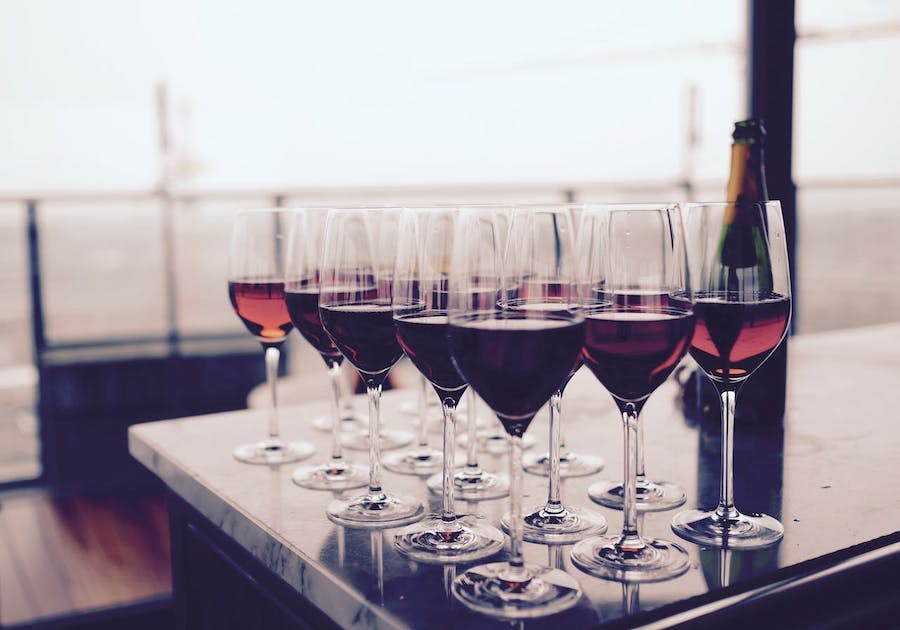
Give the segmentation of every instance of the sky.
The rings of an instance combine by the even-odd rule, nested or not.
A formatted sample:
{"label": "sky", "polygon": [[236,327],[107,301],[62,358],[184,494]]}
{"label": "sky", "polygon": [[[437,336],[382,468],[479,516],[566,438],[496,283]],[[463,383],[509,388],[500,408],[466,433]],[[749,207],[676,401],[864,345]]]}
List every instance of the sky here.
{"label": "sky", "polygon": [[[688,171],[715,195],[727,177],[732,124],[746,116],[744,50],[746,0],[645,0],[638,2],[503,0],[444,3],[398,0],[371,2],[291,0],[0,0],[0,239],[0,291],[15,297],[0,301],[0,332],[7,326],[19,340],[28,318],[22,197],[55,192],[148,191],[158,184],[161,168],[155,95],[158,84],[167,86],[176,188],[188,191],[299,188],[441,186],[451,195],[457,185],[543,183],[555,194],[561,183],[678,180]],[[794,179],[828,181],[851,177],[900,177],[900,81],[900,2],[896,0],[797,0],[800,39],[796,51]],[[150,200],[138,203],[46,203],[41,206],[43,266],[49,336],[58,339],[164,330],[162,227],[157,205]],[[847,240],[846,209],[869,210],[871,216],[856,228],[892,242],[896,233],[897,187],[861,196],[854,190],[801,191],[800,269],[805,290],[822,298],[800,300],[811,313],[835,315],[823,327],[853,324],[832,307],[835,278],[850,267],[838,257],[831,267],[820,263]],[[178,213],[176,253],[180,326],[187,331],[238,325],[221,290],[221,242],[228,242],[227,210],[239,202],[219,200]],[[871,295],[853,302],[883,313],[896,312],[895,282],[893,248],[871,243],[843,285],[871,288]],[[694,94],[697,141],[691,162],[686,159],[690,94]],[[104,318],[90,310],[103,303]],[[24,340],[16,358],[28,351]]]}
{"label": "sky", "polygon": [[[179,186],[198,189],[474,182],[589,181],[676,179],[684,172],[689,93],[694,89],[699,140],[692,168],[699,179],[718,180],[726,178],[731,124],[745,115],[743,41],[746,8],[743,0],[652,1],[637,3],[503,1],[453,3],[272,1],[4,0],[0,5],[0,147],[0,192],[115,189],[144,190],[154,185],[160,174],[159,130],[155,101],[156,85],[166,84]],[[800,176],[900,174],[900,134],[891,121],[900,109],[900,90],[886,68],[900,57],[900,28],[867,41],[803,40],[797,50],[797,170]],[[807,0],[798,2],[799,29],[812,32],[863,25],[900,24],[900,3],[892,0]]]}

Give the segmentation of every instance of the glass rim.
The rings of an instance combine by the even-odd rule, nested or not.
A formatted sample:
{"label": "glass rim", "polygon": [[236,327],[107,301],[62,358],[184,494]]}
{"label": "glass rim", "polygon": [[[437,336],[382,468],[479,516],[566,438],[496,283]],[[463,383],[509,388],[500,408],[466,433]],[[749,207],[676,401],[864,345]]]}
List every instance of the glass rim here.
{"label": "glass rim", "polygon": [[776,199],[761,201],[715,201],[693,202],[686,202],[681,205],[686,209],[691,208],[707,207],[714,208],[723,208],[736,205],[741,206],[776,206],[781,207],[781,201]]}
{"label": "glass rim", "polygon": [[585,210],[621,210],[648,211],[653,210],[657,211],[662,210],[668,210],[682,207],[684,204],[680,202],[669,201],[667,202],[653,202],[597,203],[589,202],[582,204]]}

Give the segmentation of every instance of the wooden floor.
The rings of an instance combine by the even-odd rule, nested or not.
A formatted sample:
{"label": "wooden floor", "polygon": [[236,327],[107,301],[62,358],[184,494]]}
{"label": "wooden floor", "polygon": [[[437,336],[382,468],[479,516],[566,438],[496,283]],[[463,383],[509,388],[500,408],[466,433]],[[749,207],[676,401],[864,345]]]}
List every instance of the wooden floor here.
{"label": "wooden floor", "polygon": [[167,513],[163,496],[109,497],[55,497],[43,491],[21,491],[5,496],[0,493],[0,626],[127,604],[171,594],[171,580]]}

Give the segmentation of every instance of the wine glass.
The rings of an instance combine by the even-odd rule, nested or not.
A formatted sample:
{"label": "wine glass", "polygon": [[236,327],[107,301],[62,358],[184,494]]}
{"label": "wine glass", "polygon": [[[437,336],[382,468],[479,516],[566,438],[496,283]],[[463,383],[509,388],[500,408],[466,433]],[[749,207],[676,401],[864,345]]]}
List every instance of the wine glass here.
{"label": "wine glass", "polygon": [[341,490],[365,486],[368,480],[367,471],[364,467],[350,463],[343,456],[340,435],[342,429],[340,417],[341,405],[341,368],[344,358],[323,328],[319,314],[319,266],[322,255],[323,237],[327,212],[325,208],[307,208],[294,211],[291,217],[285,266],[285,300],[291,321],[304,338],[318,351],[328,369],[331,388],[331,414],[332,446],[330,459],[317,465],[299,468],[292,473],[292,480],[300,486],[318,490]]}
{"label": "wine glass", "polygon": [[311,456],[315,448],[308,442],[287,442],[281,439],[279,433],[277,395],[276,385],[281,345],[293,327],[284,300],[284,279],[283,274],[285,238],[291,213],[280,208],[238,211],[233,224],[229,259],[228,288],[230,300],[235,312],[248,329],[263,345],[267,384],[270,395],[268,436],[261,441],[240,445],[232,453],[237,460],[247,463],[272,465],[292,462]]}
{"label": "wine glass", "polygon": [[[495,413],[509,436],[511,528],[508,560],[471,567],[458,576],[453,583],[453,595],[467,607],[491,616],[507,619],[531,618],[555,613],[573,607],[581,597],[581,588],[571,575],[557,569],[525,563],[522,552],[522,438],[535,415],[562,383],[577,360],[584,337],[584,320],[579,310],[504,309],[499,305],[503,294],[503,255],[496,213],[491,209],[463,208],[459,216],[449,279],[449,341],[451,356],[461,375]],[[570,278],[564,275],[557,280],[570,288]],[[555,246],[551,239],[535,246]],[[517,243],[511,240],[508,247],[517,247]]]}
{"label": "wine glass", "polygon": [[694,330],[694,318],[689,300],[673,301],[672,295],[688,296],[685,285],[687,270],[680,210],[677,205],[636,205],[618,207],[586,206],[579,232],[578,259],[583,266],[579,278],[585,318],[584,363],[611,394],[621,413],[624,427],[624,505],[622,534],[584,539],[573,548],[571,561],[583,571],[600,577],[627,582],[645,582],[665,580],[684,573],[689,567],[689,555],[680,545],[664,540],[641,537],[638,526],[636,502],[637,441],[639,413],[654,390],[665,381],[686,353]]}
{"label": "wine glass", "polygon": [[759,203],[687,204],[685,220],[691,287],[697,326],[690,353],[720,393],[722,425],[722,462],[719,505],[712,511],[693,509],[675,514],[671,528],[683,538],[708,547],[746,549],[762,547],[777,543],[783,537],[783,527],[775,518],[762,514],[743,514],[735,508],[733,486],[733,439],[735,399],[738,390],[784,339],[791,316],[791,297],[786,242],[780,203],[772,201]]}
{"label": "wine glass", "polygon": [[[344,379],[344,372],[348,369],[354,369],[346,363],[341,363],[341,369],[340,390],[338,418],[342,431],[354,432],[365,431],[367,436],[366,428],[368,420],[354,408],[351,396],[348,396],[347,385]],[[319,431],[330,432],[333,428],[332,419],[330,413],[315,416],[312,420],[313,427]]]}
{"label": "wine glass", "polygon": [[[510,311],[539,312],[567,312],[574,298],[571,281],[574,276],[574,243],[571,210],[564,206],[518,207],[511,211],[509,246],[504,260],[505,274],[501,307]],[[526,511],[522,526],[524,539],[530,542],[557,544],[575,542],[589,535],[605,533],[607,529],[606,519],[596,511],[562,504],[560,488],[560,451],[559,446],[562,390],[581,364],[580,354],[552,393],[548,404],[550,412],[550,476],[547,502]],[[510,533],[514,526],[512,514],[505,514],[501,520],[502,529]]]}
{"label": "wine glass", "polygon": [[395,253],[398,210],[389,208],[330,209],[326,222],[320,277],[319,312],[324,329],[341,353],[357,370],[366,386],[369,405],[369,479],[367,491],[359,496],[344,500],[334,500],[327,508],[327,517],[338,524],[351,527],[392,527],[408,524],[422,518],[424,511],[422,504],[412,497],[386,493],[381,486],[379,429],[381,390],[390,370],[404,354],[396,339],[391,310],[391,288]]}
{"label": "wine glass", "polygon": [[[636,448],[637,452],[635,505],[638,512],[650,512],[670,510],[679,507],[685,503],[686,499],[685,491],[680,485],[664,480],[648,478],[645,471],[644,442],[644,424],[639,422],[637,431]],[[603,480],[589,485],[588,495],[591,500],[606,507],[622,510],[624,505],[624,482],[617,480]],[[615,295],[615,299],[624,304],[633,303],[639,305],[646,299],[645,292],[634,289],[630,291],[623,291]],[[611,204],[607,206],[611,211],[617,208],[617,204]],[[652,287],[649,291],[651,298],[656,289]],[[628,204],[622,206],[627,208]]]}
{"label": "wine glass", "polygon": [[[478,406],[477,397],[471,387],[466,390],[466,411],[467,421],[465,438],[466,458],[465,464],[454,471],[453,480],[456,496],[462,500],[474,502],[485,500],[492,500],[506,497],[509,493],[509,479],[506,475],[484,470],[478,460],[478,455],[480,442],[478,438]],[[440,494],[443,490],[443,478],[441,474],[436,474],[429,478],[426,483],[431,491]]]}
{"label": "wine glass", "polygon": [[[638,426],[636,442],[637,459],[636,470],[636,491],[635,502],[637,511],[642,512],[664,511],[677,508],[684,504],[686,500],[685,490],[679,485],[668,481],[648,479],[645,472],[644,443],[643,434],[645,430],[641,422]],[[616,480],[604,480],[591,484],[588,488],[588,495],[591,500],[606,507],[622,510],[624,505],[624,483]]]}
{"label": "wine glass", "polygon": [[447,272],[450,263],[457,212],[447,208],[417,208],[404,211],[400,225],[396,267],[393,284],[393,316],[398,341],[414,365],[430,382],[441,401],[444,418],[442,511],[407,527],[395,537],[395,548],[406,556],[424,562],[447,563],[467,562],[495,554],[503,548],[503,535],[499,530],[469,517],[458,516],[455,511],[453,469],[455,444],[456,408],[466,389],[466,383],[456,369],[451,358],[447,341]]}
{"label": "wine glass", "polygon": [[[561,396],[564,392],[568,382],[581,366],[581,361],[560,390],[560,399],[555,409],[551,398],[550,411],[550,440],[551,448],[546,452],[524,456],[524,470],[530,474],[548,477],[555,473],[561,478],[579,477],[592,475],[603,469],[605,463],[602,457],[575,452],[568,448],[558,419],[561,414]],[[558,471],[553,472],[553,464],[554,460],[558,460]],[[555,448],[558,452],[557,457],[552,453]],[[553,422],[555,412],[557,421]],[[558,445],[553,446],[554,439]]]}
{"label": "wine glass", "polygon": [[[468,388],[466,394],[466,411],[467,421],[465,434],[460,441],[466,448],[465,464],[457,469],[454,474],[455,497],[468,502],[474,502],[504,498],[509,495],[510,485],[508,476],[504,474],[485,470],[480,464],[478,456],[479,451],[496,452],[486,446],[495,440],[485,439],[479,428],[478,399],[473,388]],[[466,206],[470,212],[493,213],[502,239],[506,238],[506,229],[508,225],[507,215],[509,208],[500,204],[487,204],[476,206]],[[442,493],[443,483],[442,475],[438,474],[429,478],[426,483],[431,491],[438,494]],[[505,435],[503,432],[503,453],[507,450]],[[505,239],[500,243],[501,251],[505,244]]]}
{"label": "wine glass", "polygon": [[[423,376],[417,386],[417,390],[419,423],[417,429],[416,445],[411,449],[403,451],[395,451],[386,455],[383,460],[385,468],[395,473],[422,476],[429,476],[441,470],[442,466],[442,452],[430,447],[429,440],[429,428],[427,419],[428,405],[428,384]],[[404,342],[400,338],[401,346]]]}

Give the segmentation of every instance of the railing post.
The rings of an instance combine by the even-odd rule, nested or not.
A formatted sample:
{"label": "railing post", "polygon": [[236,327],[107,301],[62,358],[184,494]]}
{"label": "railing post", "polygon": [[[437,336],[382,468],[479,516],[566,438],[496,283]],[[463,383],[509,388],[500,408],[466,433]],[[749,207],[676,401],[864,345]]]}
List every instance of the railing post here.
{"label": "railing post", "polygon": [[30,199],[25,201],[29,275],[29,283],[31,302],[31,310],[33,353],[35,363],[40,366],[46,345],[42,291],[40,249],[37,213],[38,204],[36,200]]}

